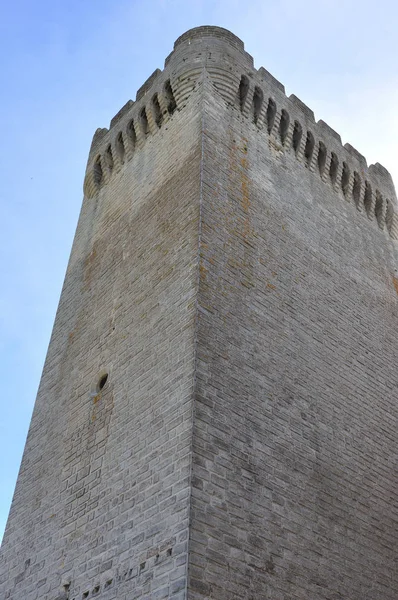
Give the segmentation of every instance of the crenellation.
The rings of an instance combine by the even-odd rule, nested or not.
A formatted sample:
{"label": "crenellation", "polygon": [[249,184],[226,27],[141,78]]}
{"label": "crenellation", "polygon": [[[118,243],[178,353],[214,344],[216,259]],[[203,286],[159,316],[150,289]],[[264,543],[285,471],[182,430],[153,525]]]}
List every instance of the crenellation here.
{"label": "crenellation", "polygon": [[320,119],[317,123],[317,126],[323,134],[324,135],[328,137],[329,136],[334,137],[340,146],[342,142],[340,135],[333,129],[324,121]]}
{"label": "crenellation", "polygon": [[110,123],[110,129],[112,129],[120,120],[126,113],[130,111],[130,110],[134,104],[134,101],[130,99],[125,104],[116,114],[111,120]]}
{"label": "crenellation", "polygon": [[361,167],[361,168],[366,169],[367,167],[367,162],[365,157],[354,148],[351,144],[345,142],[344,147],[344,148],[350,156],[357,160]]}
{"label": "crenellation", "polygon": [[95,132],[92,140],[89,155],[88,161],[95,155],[103,143],[105,138],[109,131],[107,128],[98,128]]}
{"label": "crenellation", "polygon": [[157,68],[148,78],[144,83],[138,90],[136,94],[136,102],[137,102],[143,98],[147,93],[154,85],[157,79],[162,72],[161,70]]}
{"label": "crenellation", "polygon": [[275,88],[279,90],[284,94],[285,94],[285,88],[283,84],[278,80],[268,71],[263,67],[260,67],[257,72],[261,79],[262,80],[272,88]]}
{"label": "crenellation", "polygon": [[[237,103],[243,115],[255,124],[260,130],[265,128],[276,144],[288,152],[292,147],[298,159],[313,173],[318,171],[324,184],[331,184],[337,193],[341,190],[344,197],[348,199],[347,171],[361,173],[364,179],[369,179],[369,186],[375,178],[372,188],[382,187],[381,194],[390,196],[395,202],[395,193],[388,172],[381,166],[368,169],[365,158],[347,142],[343,147],[340,135],[323,120],[315,121],[314,112],[293,94],[286,98],[284,86],[262,67],[257,71],[252,68],[252,62],[244,51],[244,47],[239,39],[223,30],[214,33],[213,28],[199,28],[188,32],[176,40],[173,51],[166,62],[164,71],[156,70],[138,91],[136,103],[127,103],[120,114],[112,120],[108,138],[112,137],[112,125],[123,124],[123,118],[134,115],[136,140],[132,144],[142,148],[148,135],[153,135],[171,115],[177,105],[182,109],[198,83],[201,71],[205,68],[216,89],[228,103]],[[232,71],[219,64],[226,43],[232,53],[227,60],[241,61],[247,71]],[[108,168],[103,177],[95,176],[95,185],[84,185],[90,194],[103,183],[109,182],[109,174],[113,170]],[[352,181],[355,206],[361,211],[364,191],[358,198],[358,184]],[[212,45],[213,51],[208,54],[201,44],[209,37],[213,40],[214,34],[220,47]],[[100,133],[96,147],[105,140],[106,133]],[[139,100],[145,99],[151,90],[151,101],[140,104]],[[383,220],[384,211],[378,210],[379,222]],[[130,159],[133,153],[132,147],[126,156]],[[372,218],[374,210],[364,211]],[[175,82],[172,88],[171,79]],[[173,74],[170,79],[169,72]]]}
{"label": "crenellation", "polygon": [[374,184],[374,187],[376,187],[387,197],[389,197],[393,204],[397,207],[396,197],[396,193],[393,181],[391,176],[389,172],[380,163],[376,163],[369,166],[368,171]]}
{"label": "crenellation", "polygon": [[292,104],[296,106],[300,112],[302,112],[305,116],[310,122],[315,123],[315,116],[313,111],[303,102],[296,96],[296,95],[292,94],[289,96],[289,100],[293,103]]}
{"label": "crenellation", "polygon": [[[107,185],[111,178],[116,157],[117,167],[114,171],[119,172],[124,162],[124,156],[129,160],[133,157],[136,147],[142,149],[148,136],[156,134],[157,130],[171,117],[177,106],[169,78],[155,86],[156,90],[149,103],[145,93],[144,98],[145,102],[127,103],[122,115],[118,114],[115,126],[109,130],[105,129],[99,130],[95,134],[89,156],[84,184],[84,192],[87,197],[92,197],[102,185]],[[101,143],[105,145],[103,156],[96,153]],[[127,140],[127,147],[123,141]],[[162,104],[163,110],[159,111]],[[120,152],[123,156],[121,161]]]}

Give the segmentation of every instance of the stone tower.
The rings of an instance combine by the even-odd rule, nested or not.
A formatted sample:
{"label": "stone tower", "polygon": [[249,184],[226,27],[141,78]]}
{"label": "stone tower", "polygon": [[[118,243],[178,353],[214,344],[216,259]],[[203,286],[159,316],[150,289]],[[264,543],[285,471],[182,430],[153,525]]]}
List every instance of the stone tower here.
{"label": "stone tower", "polygon": [[398,356],[397,203],[390,175],[380,164],[371,165],[323,121],[315,122],[313,112],[262,68],[256,70],[241,41],[230,32],[216,27],[199,27],[180,36],[165,63],[111,121],[109,129],[98,129],[92,142],[84,184],[84,200],[5,535],[0,596],[6,600],[120,600],[172,598],[178,600],[396,600],[398,596],[398,469]]}

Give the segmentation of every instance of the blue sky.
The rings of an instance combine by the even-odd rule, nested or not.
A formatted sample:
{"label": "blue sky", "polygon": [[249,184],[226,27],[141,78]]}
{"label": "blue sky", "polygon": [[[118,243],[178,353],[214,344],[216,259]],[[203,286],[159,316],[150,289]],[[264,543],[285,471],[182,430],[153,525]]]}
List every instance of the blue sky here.
{"label": "blue sky", "polygon": [[398,184],[398,5],[395,0],[381,0],[377,3],[366,0],[261,0],[219,0],[113,0],[68,0],[15,0],[0,8],[0,62],[2,81],[0,100],[0,122],[3,139],[0,149],[2,234],[0,240],[0,272],[2,284],[0,298],[0,358],[2,386],[0,420],[0,537],[6,521],[33,406],[82,199],[82,184],[88,151],[95,128],[109,126],[109,121],[157,67],[161,68],[177,37],[191,27],[207,24],[220,25],[231,30],[243,40],[257,67],[263,66],[284,83],[288,94],[295,93],[323,119],[372,162],[380,162],[388,168]]}

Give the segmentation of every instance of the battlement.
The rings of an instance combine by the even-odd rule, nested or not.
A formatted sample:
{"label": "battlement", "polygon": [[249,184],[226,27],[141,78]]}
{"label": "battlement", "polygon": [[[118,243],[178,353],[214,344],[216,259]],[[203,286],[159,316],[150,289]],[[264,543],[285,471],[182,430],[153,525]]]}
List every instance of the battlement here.
{"label": "battlement", "polygon": [[136,101],[129,100],[111,121],[109,129],[97,129],[92,142],[84,184],[84,192],[87,197],[92,198],[143,146],[177,111],[182,111],[204,71],[216,90],[225,101],[229,109],[239,111],[249,127],[255,127],[269,139],[269,143],[278,153],[291,153],[315,177],[319,177],[346,201],[355,204],[356,209],[397,241],[398,237],[397,200],[391,176],[380,163],[368,166],[365,158],[350,144],[342,144],[340,135],[322,120],[316,121],[313,111],[294,95],[286,96],[284,86],[264,68],[254,69],[252,57],[245,51],[243,42],[229,31],[218,27],[199,27],[186,32],[176,40],[172,53],[166,58],[164,71],[157,69],[137,92]]}

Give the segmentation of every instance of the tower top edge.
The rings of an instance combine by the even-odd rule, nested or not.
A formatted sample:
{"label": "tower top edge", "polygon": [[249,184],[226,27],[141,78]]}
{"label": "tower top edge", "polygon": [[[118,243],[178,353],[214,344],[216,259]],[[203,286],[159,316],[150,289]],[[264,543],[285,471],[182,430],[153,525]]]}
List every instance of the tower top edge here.
{"label": "tower top edge", "polygon": [[[346,161],[352,171],[358,171],[364,179],[367,172],[374,186],[380,188],[397,208],[398,204],[393,181],[389,171],[379,163],[368,165],[364,156],[348,143],[342,144],[341,136],[323,120],[316,120],[313,110],[295,95],[286,96],[285,86],[263,67],[255,68],[252,56],[246,51],[243,41],[228,29],[216,26],[205,25],[189,29],[175,40],[172,52],[166,57],[163,70],[157,69],[148,78],[138,90],[134,101],[130,100],[121,108],[111,120],[109,128],[96,129],[92,142],[87,163],[87,169],[98,158],[105,147],[116,143],[116,138],[121,135],[127,138],[133,131],[137,138],[137,147],[144,143],[145,135],[141,132],[142,127],[154,133],[157,129],[157,119],[161,118],[167,121],[170,101],[180,110],[184,107],[194,89],[198,89],[197,82],[202,71],[206,71],[214,86],[214,91],[220,93],[226,101],[228,106],[239,106],[239,85],[244,82],[252,97],[256,91],[269,99],[289,116],[293,123],[298,123],[317,144],[321,142],[332,152],[340,156],[341,162]],[[142,123],[143,116],[148,120],[148,124]]]}
{"label": "tower top edge", "polygon": [[182,44],[187,41],[212,37],[226,42],[243,52],[245,50],[243,41],[230,31],[224,28],[216,26],[198,26],[187,31],[177,38],[174,44],[174,50]]}

